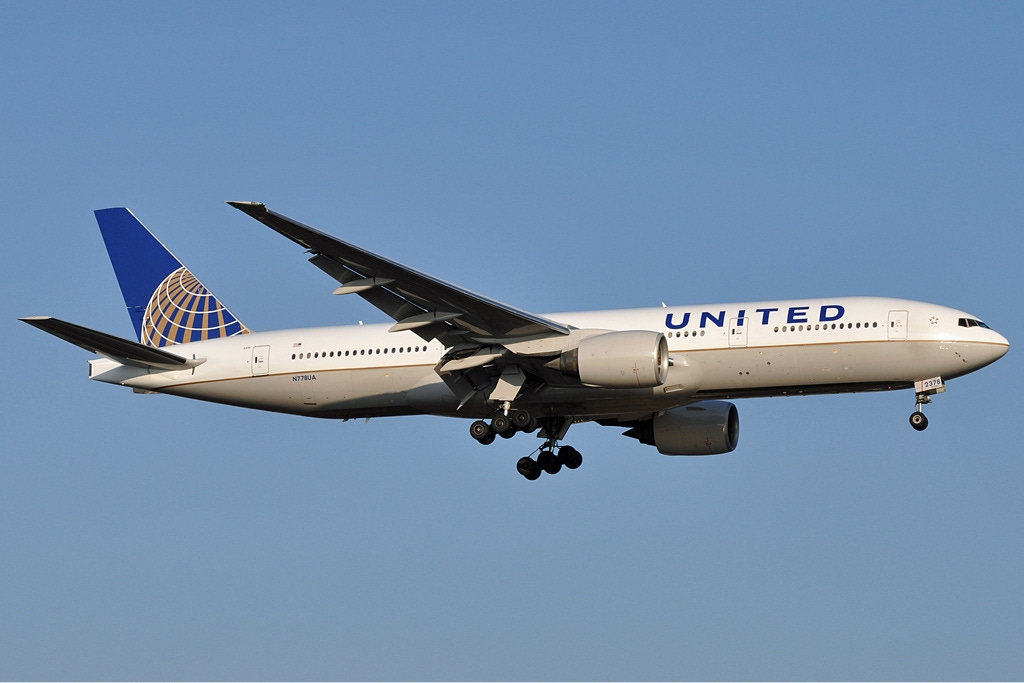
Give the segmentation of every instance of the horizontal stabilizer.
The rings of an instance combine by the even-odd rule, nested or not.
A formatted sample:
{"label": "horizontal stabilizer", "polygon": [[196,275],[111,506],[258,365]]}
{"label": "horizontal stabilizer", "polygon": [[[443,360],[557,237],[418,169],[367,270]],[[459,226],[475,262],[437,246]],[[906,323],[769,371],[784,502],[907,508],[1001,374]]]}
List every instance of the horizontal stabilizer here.
{"label": "horizontal stabilizer", "polygon": [[165,370],[179,370],[191,368],[203,363],[205,359],[187,359],[160,349],[47,316],[20,318],[24,322],[84,349],[123,364],[135,367]]}

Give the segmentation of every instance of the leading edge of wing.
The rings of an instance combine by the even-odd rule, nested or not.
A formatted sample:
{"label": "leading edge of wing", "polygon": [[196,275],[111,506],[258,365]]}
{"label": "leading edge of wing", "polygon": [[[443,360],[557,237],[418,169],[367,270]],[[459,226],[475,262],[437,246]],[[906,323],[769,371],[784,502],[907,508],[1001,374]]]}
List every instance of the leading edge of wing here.
{"label": "leading edge of wing", "polygon": [[19,318],[24,322],[83,349],[111,359],[123,364],[135,367],[168,370],[180,370],[190,368],[200,364],[203,360],[189,359],[163,350],[48,316]]}
{"label": "leading edge of wing", "polygon": [[361,277],[393,280],[379,286],[394,292],[417,306],[425,313],[459,314],[450,321],[453,325],[487,337],[518,337],[542,334],[568,334],[570,330],[567,326],[515,308],[426,274],[334,237],[270,210],[263,203],[231,201],[227,203],[316,254],[332,258]]}

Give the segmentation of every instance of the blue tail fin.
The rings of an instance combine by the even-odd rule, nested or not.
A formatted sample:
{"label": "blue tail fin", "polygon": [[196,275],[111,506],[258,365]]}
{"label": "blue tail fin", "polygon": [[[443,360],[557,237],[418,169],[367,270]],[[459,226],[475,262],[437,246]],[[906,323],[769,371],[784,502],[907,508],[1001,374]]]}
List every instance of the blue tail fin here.
{"label": "blue tail fin", "polygon": [[156,347],[248,333],[248,329],[182,264],[127,208],[110,208],[95,211],[96,218],[139,340],[143,344]]}

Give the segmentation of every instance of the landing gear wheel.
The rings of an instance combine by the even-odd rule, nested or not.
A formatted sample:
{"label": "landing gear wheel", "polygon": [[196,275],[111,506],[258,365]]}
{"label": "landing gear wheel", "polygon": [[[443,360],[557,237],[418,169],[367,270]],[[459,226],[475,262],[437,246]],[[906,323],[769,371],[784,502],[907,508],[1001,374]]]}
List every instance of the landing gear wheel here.
{"label": "landing gear wheel", "polygon": [[579,451],[571,446],[564,446],[559,449],[558,457],[565,467],[574,470],[580,467],[583,461],[583,458]]}
{"label": "landing gear wheel", "polygon": [[522,431],[527,431],[527,429],[534,420],[528,411],[516,409],[510,413],[511,422],[515,429]]}
{"label": "landing gear wheel", "polygon": [[[476,440],[481,443],[488,443],[493,442],[493,432],[490,426],[482,420],[475,420],[470,426],[470,435]],[[488,437],[492,438],[490,442],[485,441]]]}
{"label": "landing gear wheel", "polygon": [[920,411],[915,411],[909,418],[910,423],[913,428],[918,431],[922,431],[926,429],[928,425],[928,420],[924,413]]}
{"label": "landing gear wheel", "polygon": [[498,415],[492,419],[490,427],[494,430],[495,433],[503,436],[512,429],[512,423],[509,417],[502,415]]}
{"label": "landing gear wheel", "polygon": [[551,475],[557,474],[561,469],[563,462],[550,450],[543,450],[538,454],[537,463],[541,469]]}
{"label": "landing gear wheel", "polygon": [[541,468],[537,462],[528,456],[520,459],[517,463],[517,471],[528,480],[532,481],[538,479],[541,473]]}

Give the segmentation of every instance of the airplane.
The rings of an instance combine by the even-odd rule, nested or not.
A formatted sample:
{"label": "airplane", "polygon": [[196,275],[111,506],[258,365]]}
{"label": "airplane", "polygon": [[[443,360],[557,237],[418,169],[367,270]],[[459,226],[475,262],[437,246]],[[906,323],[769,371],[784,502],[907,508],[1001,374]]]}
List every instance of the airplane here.
{"label": "airplane", "polygon": [[102,357],[89,361],[90,379],[132,388],[138,394],[162,393],[259,410],[341,420],[422,414],[469,419],[471,436],[481,444],[536,431],[543,445],[517,461],[517,471],[528,480],[581,466],[582,454],[562,441],[571,425],[588,421],[615,428],[666,455],[711,455],[732,452],[738,444],[739,421],[734,399],[914,389],[916,400],[910,423],[919,432],[929,425],[922,408],[952,380],[995,362],[1009,351],[1009,341],[974,315],[943,306],[895,298],[847,297],[561,313],[536,315],[461,288],[304,225],[253,201],[227,203],[303,247],[312,263],[336,281],[335,295],[358,295],[395,322],[256,332],[237,319],[126,207],[94,212],[139,341],[133,341],[44,315],[20,320]]}

